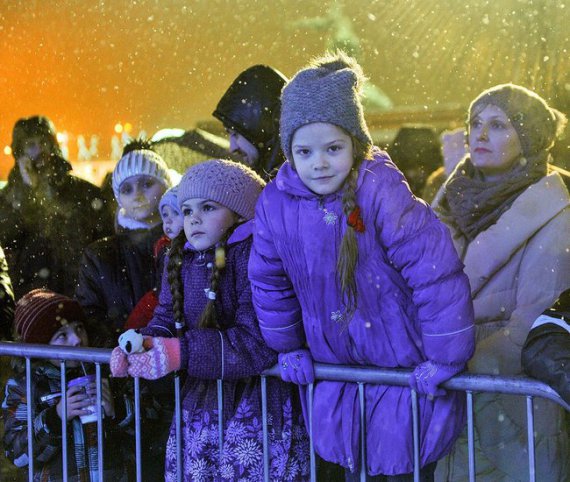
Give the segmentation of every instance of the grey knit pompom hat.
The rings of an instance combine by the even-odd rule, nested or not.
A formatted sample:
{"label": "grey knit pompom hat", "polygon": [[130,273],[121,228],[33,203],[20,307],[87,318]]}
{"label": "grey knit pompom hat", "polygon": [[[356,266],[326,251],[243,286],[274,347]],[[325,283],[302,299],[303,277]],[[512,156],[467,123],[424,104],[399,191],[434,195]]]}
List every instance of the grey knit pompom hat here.
{"label": "grey knit pompom hat", "polygon": [[146,149],[139,149],[128,152],[117,163],[114,169],[112,177],[112,185],[115,196],[118,202],[121,184],[128,178],[139,175],[144,175],[152,177],[161,182],[166,188],[170,188],[173,184],[172,174],[168,168],[162,157],[153,151]]}
{"label": "grey knit pompom hat", "polygon": [[364,119],[363,108],[360,98],[362,85],[365,80],[362,70],[356,60],[341,52],[314,59],[306,68],[299,71],[285,86],[282,92],[281,103],[280,133],[282,149],[288,159],[292,161],[291,148],[292,139],[296,130],[307,124],[319,122],[330,123],[342,128],[350,135],[355,137],[367,147],[372,146],[372,140]]}
{"label": "grey knit pompom hat", "polygon": [[562,131],[566,124],[566,118],[563,113],[548,106],[545,100],[534,92],[521,86],[510,83],[498,85],[484,91],[471,103],[468,113],[468,122],[488,105],[493,105],[500,108],[509,119],[517,134],[521,145],[523,155],[528,158],[533,156],[541,151],[550,149],[557,137]]}
{"label": "grey knit pompom hat", "polygon": [[189,199],[197,198],[215,201],[234,212],[248,221],[254,217],[256,202],[265,185],[265,181],[250,168],[242,164],[227,160],[213,159],[195,165],[189,168],[184,175],[178,186],[178,202],[181,209],[184,202]]}

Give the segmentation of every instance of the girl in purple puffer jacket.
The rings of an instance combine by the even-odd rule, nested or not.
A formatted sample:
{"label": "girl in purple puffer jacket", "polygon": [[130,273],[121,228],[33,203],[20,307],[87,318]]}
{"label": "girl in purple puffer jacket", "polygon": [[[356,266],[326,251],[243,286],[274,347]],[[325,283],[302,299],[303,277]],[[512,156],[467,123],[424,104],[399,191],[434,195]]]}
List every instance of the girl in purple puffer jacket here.
{"label": "girl in purple puffer jacket", "polygon": [[[261,195],[256,208],[256,226],[249,271],[261,331],[268,345],[278,352],[282,378],[301,384],[313,382],[313,361],[331,364],[413,368],[410,384],[419,394],[421,480],[431,480],[436,461],[448,453],[464,425],[465,406],[463,393],[447,392],[437,386],[463,370],[474,349],[474,327],[469,285],[446,228],[423,201],[413,196],[402,174],[385,153],[373,148],[358,94],[363,72],[355,61],[341,53],[319,59],[301,71],[283,88],[280,130],[282,146],[288,160]],[[413,458],[411,391],[407,386],[366,385],[365,392],[367,439],[367,472],[375,481],[399,475],[398,480],[412,480]],[[315,384],[313,412],[313,433],[316,452],[322,459],[345,467],[347,481],[359,474],[359,409],[357,384],[322,381]]]}
{"label": "girl in purple puffer jacket", "polygon": [[[182,392],[183,481],[263,480],[261,393],[259,373],[276,363],[277,354],[264,343],[253,307],[247,269],[252,239],[253,218],[256,200],[266,183],[248,167],[230,161],[211,160],[190,167],[178,187],[178,203],[184,217],[184,229],[173,241],[162,283],[158,305],[148,326],[141,330],[148,351],[127,356],[117,347],[112,353],[111,366],[114,376],[136,376],[154,380],[178,369],[185,370],[187,377]],[[268,423],[270,458],[270,479],[278,481],[308,479],[308,440],[304,426],[297,391],[277,378],[268,381]],[[166,481],[176,481],[176,432],[172,425],[166,451]],[[219,447],[217,379],[223,379],[223,451]],[[176,337],[177,325],[183,326],[182,338]]]}

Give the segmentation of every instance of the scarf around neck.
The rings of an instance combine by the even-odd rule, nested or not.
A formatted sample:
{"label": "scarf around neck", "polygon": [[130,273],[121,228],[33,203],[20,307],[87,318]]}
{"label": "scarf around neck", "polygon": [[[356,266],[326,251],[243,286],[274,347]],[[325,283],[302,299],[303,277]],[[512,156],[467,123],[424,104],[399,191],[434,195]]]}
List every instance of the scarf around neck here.
{"label": "scarf around neck", "polygon": [[469,156],[465,157],[456,167],[447,181],[444,185],[444,195],[441,205],[442,210],[441,214],[444,222],[454,225],[470,242],[480,233],[496,223],[502,214],[507,211],[515,200],[527,187],[536,182],[547,174],[547,162],[549,155],[547,151],[543,151],[529,159],[522,158],[506,173],[498,179],[492,180],[485,180],[483,172],[472,164]]}

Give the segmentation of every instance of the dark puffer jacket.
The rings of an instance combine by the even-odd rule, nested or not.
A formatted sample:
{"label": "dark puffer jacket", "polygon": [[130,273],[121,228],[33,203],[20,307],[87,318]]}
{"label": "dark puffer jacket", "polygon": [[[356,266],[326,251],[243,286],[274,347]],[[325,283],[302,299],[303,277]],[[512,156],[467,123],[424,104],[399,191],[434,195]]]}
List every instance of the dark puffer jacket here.
{"label": "dark puffer jacket", "polygon": [[255,65],[242,72],[234,81],[220,100],[213,115],[223,123],[224,127],[231,129],[240,134],[258,149],[260,154],[257,164],[251,167],[264,179],[269,180],[285,159],[281,150],[279,138],[280,94],[287,79],[282,73],[271,67],[264,65]]}
{"label": "dark puffer jacket", "polygon": [[90,243],[112,233],[112,221],[104,205],[99,188],[70,174],[71,167],[67,161],[57,157],[52,159],[53,164],[52,168],[56,173],[45,177],[41,187],[32,189],[23,182],[18,167],[11,170],[7,185],[0,193],[0,243],[5,250],[14,291],[17,299],[34,288],[44,287],[71,297],[75,289],[79,264],[83,250]]}
{"label": "dark puffer jacket", "polygon": [[568,321],[570,317],[570,312],[564,312],[548,310],[536,320],[525,342],[522,352],[522,366],[525,373],[550,385],[570,405],[570,325]]}
{"label": "dark puffer jacket", "polygon": [[78,284],[75,297],[83,307],[88,318],[107,332],[103,334],[104,340],[98,338],[97,343],[115,347],[118,334],[122,332],[126,319],[143,295],[155,287],[156,281],[155,264],[153,254],[153,247],[162,234],[162,226],[159,225],[150,230],[124,230],[115,235],[99,240],[86,248],[81,262]]}

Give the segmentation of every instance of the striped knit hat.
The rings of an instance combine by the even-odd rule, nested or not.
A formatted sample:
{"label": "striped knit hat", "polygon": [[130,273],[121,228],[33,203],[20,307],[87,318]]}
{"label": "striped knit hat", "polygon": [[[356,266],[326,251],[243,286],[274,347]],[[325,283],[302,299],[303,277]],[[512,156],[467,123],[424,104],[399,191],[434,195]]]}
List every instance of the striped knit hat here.
{"label": "striped knit hat", "polygon": [[46,289],[40,288],[31,291],[23,296],[16,304],[14,316],[14,325],[17,334],[24,343],[33,343],[48,344],[52,337],[62,326],[75,321],[84,321],[85,316],[81,307],[78,302],[69,298]]}
{"label": "striped knit hat", "polygon": [[266,183],[253,170],[242,164],[226,160],[211,159],[190,167],[184,175],[178,187],[178,201],[180,208],[187,199],[198,198],[212,200],[231,210],[246,220],[253,219],[257,200]]}
{"label": "striped knit hat", "polygon": [[117,202],[119,199],[119,190],[122,183],[128,178],[139,175],[144,175],[152,177],[158,180],[168,188],[172,186],[173,182],[170,171],[161,156],[150,150],[146,149],[138,149],[129,152],[120,159],[114,169],[112,177],[112,186]]}

